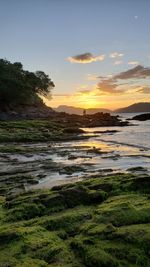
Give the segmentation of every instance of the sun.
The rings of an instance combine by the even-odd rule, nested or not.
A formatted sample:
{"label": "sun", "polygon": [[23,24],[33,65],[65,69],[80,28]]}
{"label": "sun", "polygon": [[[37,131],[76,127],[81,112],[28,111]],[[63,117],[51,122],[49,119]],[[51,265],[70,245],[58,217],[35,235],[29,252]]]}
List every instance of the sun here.
{"label": "sun", "polygon": [[102,106],[101,105],[100,100],[99,102],[96,96],[85,95],[81,95],[78,100],[78,105],[86,109],[90,108],[94,108]]}

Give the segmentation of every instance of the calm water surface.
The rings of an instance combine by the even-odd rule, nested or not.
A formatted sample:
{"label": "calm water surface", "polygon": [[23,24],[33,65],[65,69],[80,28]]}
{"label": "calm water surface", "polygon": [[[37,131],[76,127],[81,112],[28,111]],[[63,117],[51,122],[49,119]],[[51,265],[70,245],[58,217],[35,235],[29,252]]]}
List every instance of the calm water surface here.
{"label": "calm water surface", "polygon": [[[118,132],[112,133],[98,133],[97,136],[86,140],[71,142],[55,144],[56,148],[58,145],[58,150],[62,150],[62,155],[57,154],[56,156],[54,153],[52,157],[55,162],[69,166],[76,165],[83,166],[86,170],[83,172],[78,172],[71,175],[61,175],[57,173],[49,176],[45,179],[42,180],[40,184],[35,186],[36,188],[49,187],[56,183],[63,183],[66,181],[71,182],[82,179],[82,175],[88,177],[88,176],[103,172],[103,170],[108,169],[112,169],[114,173],[119,172],[127,172],[129,168],[142,167],[146,169],[139,173],[150,173],[150,121],[141,122],[139,121],[130,121],[135,126],[119,127],[108,127],[88,128],[84,128],[86,135],[88,135],[95,131],[115,130]],[[103,152],[101,155],[92,153],[88,154],[88,149],[94,148],[93,147]],[[126,113],[124,114],[120,114],[121,118],[125,120],[132,117],[137,114]],[[71,160],[68,157],[68,153],[72,156],[75,158]]]}

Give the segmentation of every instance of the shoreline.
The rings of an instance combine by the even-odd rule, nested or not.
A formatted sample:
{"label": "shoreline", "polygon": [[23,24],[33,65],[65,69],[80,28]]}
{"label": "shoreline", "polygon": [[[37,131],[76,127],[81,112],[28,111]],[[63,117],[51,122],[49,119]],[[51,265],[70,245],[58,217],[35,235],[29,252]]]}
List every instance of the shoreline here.
{"label": "shoreline", "polygon": [[[133,128],[129,127],[124,128],[120,127],[120,131],[110,128],[106,130],[100,128],[95,135],[83,139],[79,136],[87,133],[64,134],[71,140],[60,141],[64,133],[64,128],[57,124],[38,122],[19,122],[14,129],[14,123],[5,125],[1,130],[1,137],[13,140],[17,138],[17,142],[0,142],[0,253],[0,266],[8,265],[12,267],[26,266],[45,267],[51,266],[62,267],[70,267],[101,266],[108,266],[112,267],[137,265],[135,267],[149,266],[150,228],[150,200],[149,196],[150,190],[150,170],[149,166],[150,157],[149,150],[130,145]],[[118,144],[110,141],[121,140],[124,135],[129,136],[130,142]],[[46,139],[55,136],[59,137],[59,143]],[[23,144],[19,142],[27,133],[26,140]],[[78,135],[78,141],[72,138]]]}

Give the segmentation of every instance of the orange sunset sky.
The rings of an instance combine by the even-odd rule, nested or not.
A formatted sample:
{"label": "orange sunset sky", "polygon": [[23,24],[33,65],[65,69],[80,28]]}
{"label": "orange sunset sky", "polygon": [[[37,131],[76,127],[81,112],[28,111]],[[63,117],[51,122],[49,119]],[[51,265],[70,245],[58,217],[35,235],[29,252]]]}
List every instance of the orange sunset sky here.
{"label": "orange sunset sky", "polygon": [[0,32],[1,39],[0,46],[0,58],[5,58],[12,62],[22,62],[24,69],[31,71],[41,70],[48,74],[55,84],[55,87],[52,93],[52,99],[44,99],[45,103],[50,106],[55,107],[62,105],[70,105],[85,108],[104,108],[114,109],[139,102],[146,102],[150,101],[150,38],[149,30],[150,26],[150,0],[128,0],[124,1],[116,0],[78,0],[74,1],[66,0],[57,0],[53,1],[43,0],[17,1],[1,1]]}

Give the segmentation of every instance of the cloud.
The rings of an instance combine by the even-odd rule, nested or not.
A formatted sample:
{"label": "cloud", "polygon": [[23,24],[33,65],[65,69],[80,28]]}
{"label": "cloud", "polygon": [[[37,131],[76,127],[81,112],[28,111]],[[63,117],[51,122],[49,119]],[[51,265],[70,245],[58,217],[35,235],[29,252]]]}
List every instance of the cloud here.
{"label": "cloud", "polygon": [[139,65],[139,62],[137,61],[129,61],[128,64],[131,65]]}
{"label": "cloud", "polygon": [[[97,85],[97,87],[100,91],[101,93],[106,94],[116,94],[133,93],[131,92],[137,93],[137,92],[146,94],[150,93],[150,87],[142,85],[141,84],[142,83],[148,82],[148,80],[150,77],[150,68],[146,68],[142,66],[139,65],[126,71],[120,73],[109,78],[107,77],[103,78]],[[138,88],[138,90],[135,90],[135,88]],[[145,79],[145,81],[142,80]],[[122,80],[122,82],[119,81]],[[133,84],[132,86],[130,85]],[[140,87],[139,86],[140,83]]]}
{"label": "cloud", "polygon": [[87,80],[91,81],[96,80],[99,78],[95,75],[91,74],[87,74]]}
{"label": "cloud", "polygon": [[53,96],[60,97],[68,97],[72,95],[70,94],[53,94]]}
{"label": "cloud", "polygon": [[150,94],[150,87],[142,87],[138,90],[137,91],[137,92],[145,94]]}
{"label": "cloud", "polygon": [[118,96],[125,95],[131,97],[136,97],[141,94],[150,94],[150,88],[149,84],[150,74],[150,68],[138,65],[139,66],[134,66],[134,67],[127,70],[128,71],[121,72],[115,75],[100,76],[98,77],[99,81],[98,83],[89,88],[88,88],[84,86],[80,86],[80,90],[78,90],[77,95],[90,96],[96,96],[113,95],[117,97]]}
{"label": "cloud", "polygon": [[[96,76],[96,74],[92,80],[97,80],[97,78],[99,82],[95,84],[88,86],[87,84],[85,85],[79,85],[81,86],[77,88],[77,91],[75,95],[79,96],[92,97],[111,96],[115,95],[117,99],[117,96],[123,96],[125,95],[129,97],[136,97],[140,96],[141,98],[140,94],[150,94],[150,88],[149,84],[150,74],[150,68],[138,65],[131,68],[126,71],[118,73],[119,74],[114,75],[110,74],[105,76]],[[90,77],[89,81],[90,79],[91,81],[91,75],[93,78],[93,74],[88,74],[87,77]]]}
{"label": "cloud", "polygon": [[90,89],[85,89],[87,90],[80,90],[76,93],[79,94],[84,95],[88,95],[92,92],[91,91]]}
{"label": "cloud", "polygon": [[107,79],[105,80],[104,80],[98,83],[97,85],[97,89],[99,89],[101,93],[112,94],[119,94],[123,93],[123,91],[117,87],[119,86],[114,82],[113,81],[112,79]]}
{"label": "cloud", "polygon": [[139,79],[146,78],[150,77],[150,68],[148,67],[146,68],[140,65],[137,66],[133,68],[128,70],[129,71],[122,72],[117,75],[114,76],[113,79],[136,79],[134,78]]}
{"label": "cloud", "polygon": [[66,58],[69,60],[67,61],[70,61],[72,63],[80,63],[85,64],[98,61],[103,61],[105,57],[105,55],[94,56],[90,53],[86,53],[78,55],[71,57]]}
{"label": "cloud", "polygon": [[87,89],[88,85],[86,84],[82,84],[84,85],[80,85],[79,88],[82,89]]}
{"label": "cloud", "polygon": [[125,55],[122,53],[114,52],[110,54],[110,58],[112,58],[123,57]]}
{"label": "cloud", "polygon": [[123,63],[123,61],[119,60],[121,61],[116,61],[115,60],[114,65],[119,65]]}

